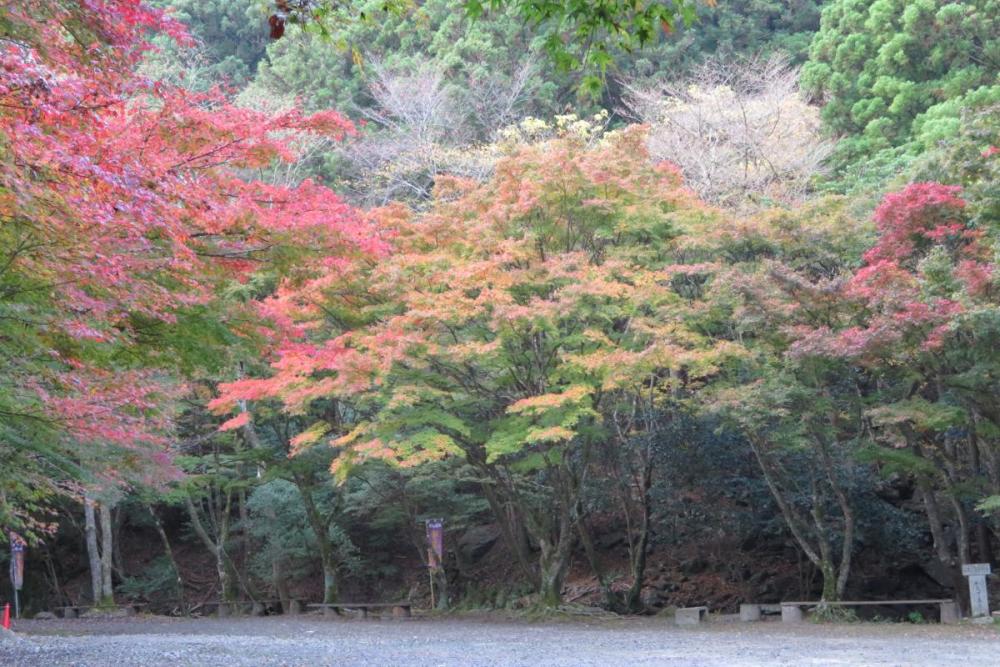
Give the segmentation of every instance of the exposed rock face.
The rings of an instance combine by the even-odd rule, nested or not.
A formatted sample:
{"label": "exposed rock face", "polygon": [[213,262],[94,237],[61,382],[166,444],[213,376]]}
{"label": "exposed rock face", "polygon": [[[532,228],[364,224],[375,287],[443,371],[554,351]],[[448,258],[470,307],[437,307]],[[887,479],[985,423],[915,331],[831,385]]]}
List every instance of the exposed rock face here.
{"label": "exposed rock face", "polygon": [[463,559],[473,564],[486,555],[497,541],[500,535],[500,530],[494,523],[470,528],[458,539],[458,546],[462,553]]}

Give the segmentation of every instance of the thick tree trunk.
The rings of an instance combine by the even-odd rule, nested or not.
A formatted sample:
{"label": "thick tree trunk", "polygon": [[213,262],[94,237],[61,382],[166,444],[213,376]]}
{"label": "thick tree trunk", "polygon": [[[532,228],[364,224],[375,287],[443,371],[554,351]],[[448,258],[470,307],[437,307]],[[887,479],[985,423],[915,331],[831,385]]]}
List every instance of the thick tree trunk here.
{"label": "thick tree trunk", "polygon": [[95,500],[88,494],[84,494],[85,534],[88,559],[91,576],[92,598],[95,605],[100,604],[103,598],[102,567],[98,546],[95,507]]}
{"label": "thick tree trunk", "polygon": [[101,554],[102,588],[102,594],[101,598],[102,604],[111,605],[115,604],[113,592],[113,528],[110,503],[102,501],[99,505],[100,511],[100,523],[102,539]]}
{"label": "thick tree trunk", "polygon": [[436,609],[444,611],[450,608],[450,596],[446,570],[442,566],[432,571],[431,576],[433,577],[435,589],[435,597]]}
{"label": "thick tree trunk", "polygon": [[565,577],[568,568],[571,549],[569,545],[572,540],[564,536],[559,542],[553,545],[546,542],[542,542],[539,563],[540,582],[539,591],[542,604],[547,607],[558,607],[562,602],[562,590]]}
{"label": "thick tree trunk", "polygon": [[481,483],[481,488],[494,517],[501,531],[501,537],[509,552],[513,554],[521,570],[536,587],[540,587],[539,573],[533,562],[530,546],[519,514],[512,508],[511,504],[502,500],[495,487],[494,482],[500,483],[498,476],[491,475],[490,471],[485,465],[480,467],[480,472],[486,480]]}
{"label": "thick tree trunk", "polygon": [[571,508],[564,504],[559,516],[557,533],[551,539],[539,536],[540,553],[539,558],[539,591],[542,604],[547,607],[558,607],[562,602],[562,590],[564,581],[570,562],[575,544],[574,513]]}
{"label": "thick tree trunk", "polygon": [[330,604],[337,601],[339,596],[338,565],[330,554],[322,558],[322,565],[324,580],[324,594],[323,603]]}
{"label": "thick tree trunk", "polygon": [[279,557],[272,558],[272,580],[283,610],[287,612],[290,608],[291,596],[285,574],[283,560]]}

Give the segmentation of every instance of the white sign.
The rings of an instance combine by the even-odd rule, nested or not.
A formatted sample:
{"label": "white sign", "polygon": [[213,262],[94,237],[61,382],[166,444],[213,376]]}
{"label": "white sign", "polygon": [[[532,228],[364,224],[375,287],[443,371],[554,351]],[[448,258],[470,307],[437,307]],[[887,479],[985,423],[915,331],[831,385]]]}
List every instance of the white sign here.
{"label": "white sign", "polygon": [[976,563],[974,564],[967,564],[962,566],[962,574],[965,576],[986,576],[991,574],[991,565],[988,563]]}

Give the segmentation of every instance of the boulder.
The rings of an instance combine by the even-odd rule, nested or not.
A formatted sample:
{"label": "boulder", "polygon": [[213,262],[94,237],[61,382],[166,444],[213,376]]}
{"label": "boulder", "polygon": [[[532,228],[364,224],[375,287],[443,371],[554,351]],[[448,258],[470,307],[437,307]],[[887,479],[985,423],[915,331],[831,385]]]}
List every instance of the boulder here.
{"label": "boulder", "polygon": [[458,546],[464,560],[474,563],[486,555],[499,538],[500,534],[499,527],[493,524],[468,528],[458,540]]}

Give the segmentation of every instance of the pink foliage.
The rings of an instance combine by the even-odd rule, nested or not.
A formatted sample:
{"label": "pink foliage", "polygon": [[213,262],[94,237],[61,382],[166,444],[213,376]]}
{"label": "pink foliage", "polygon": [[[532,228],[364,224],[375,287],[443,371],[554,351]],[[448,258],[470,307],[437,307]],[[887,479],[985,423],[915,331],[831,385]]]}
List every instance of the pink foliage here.
{"label": "pink foliage", "polygon": [[966,202],[960,198],[961,187],[930,182],[910,184],[900,191],[886,195],[875,213],[875,220],[880,237],[876,245],[865,254],[865,261],[870,264],[880,260],[897,261],[912,257],[924,240],[940,242],[949,235],[959,235],[964,226],[961,216]]}

